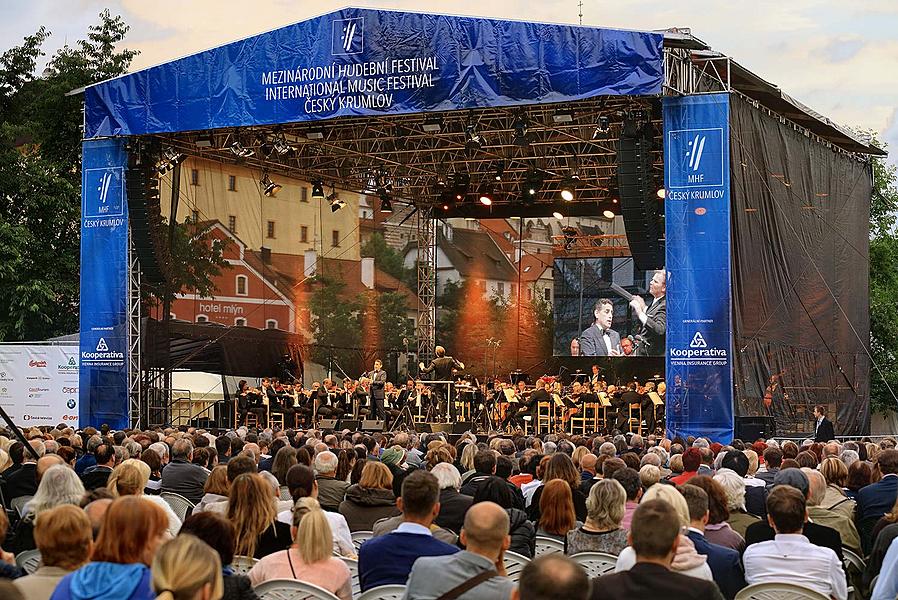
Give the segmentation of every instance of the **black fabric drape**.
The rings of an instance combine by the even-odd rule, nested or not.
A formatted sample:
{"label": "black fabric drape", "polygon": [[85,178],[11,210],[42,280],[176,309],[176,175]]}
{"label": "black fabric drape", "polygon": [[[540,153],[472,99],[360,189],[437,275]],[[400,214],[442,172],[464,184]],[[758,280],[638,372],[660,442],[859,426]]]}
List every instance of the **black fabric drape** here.
{"label": "black fabric drape", "polygon": [[733,95],[731,102],[732,242],[732,273],[734,324],[734,384],[737,415],[774,415],[778,434],[813,432],[813,405],[825,404],[838,434],[869,434],[869,362],[865,346],[869,348],[868,237],[872,176],[869,164],[831,149]]}

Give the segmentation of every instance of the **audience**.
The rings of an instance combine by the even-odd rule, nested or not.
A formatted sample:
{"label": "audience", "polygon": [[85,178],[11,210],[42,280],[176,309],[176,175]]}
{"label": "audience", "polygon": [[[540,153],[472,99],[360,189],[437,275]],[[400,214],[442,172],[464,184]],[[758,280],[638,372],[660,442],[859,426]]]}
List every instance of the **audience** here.
{"label": "audience", "polygon": [[814,469],[802,468],[802,471],[809,480],[809,489],[807,497],[807,508],[809,520],[814,523],[834,529],[839,533],[842,546],[858,554],[862,554],[859,535],[854,522],[842,513],[826,509],[821,506],[825,497],[827,486],[826,481],[822,473]]}
{"label": "audience", "polygon": [[179,535],[189,534],[197,537],[210,546],[218,555],[222,567],[223,585],[223,592],[222,599],[227,600],[259,600],[253,589],[248,577],[234,573],[230,566],[233,561],[236,540],[234,526],[222,516],[211,512],[205,512],[191,515],[185,519],[180,531]]}
{"label": "audience", "polygon": [[[25,506],[25,515],[19,520],[15,529],[12,542],[9,547],[15,554],[36,548],[33,532],[36,517],[45,511],[64,505],[78,505],[84,495],[85,490],[75,471],[66,466],[58,463],[53,465],[42,475],[35,495]],[[50,456],[41,458],[42,461]]]}
{"label": "audience", "polygon": [[[278,520],[285,524],[292,525],[295,506],[301,499],[307,497],[317,499],[318,495],[318,484],[315,478],[314,471],[306,465],[296,464],[289,469],[286,476],[286,486],[294,504],[293,508],[278,513]],[[333,550],[335,554],[352,558],[356,557],[355,547],[352,542],[351,533],[345,518],[341,513],[325,511],[325,515],[330,526],[334,544]]]}
{"label": "audience", "polygon": [[181,521],[167,502],[159,496],[143,494],[150,475],[150,469],[148,465],[137,459],[128,459],[115,468],[109,478],[107,488],[113,497],[128,496],[139,496],[159,506],[166,514],[169,522],[168,533],[172,538],[177,535],[181,527]]}
{"label": "audience", "polygon": [[392,475],[387,467],[378,461],[362,461],[364,464],[359,483],[351,485],[346,489],[345,498],[339,505],[339,511],[345,518],[351,532],[360,531],[371,531],[378,520],[399,515],[400,511],[396,506],[396,498],[393,492],[392,482]]}
{"label": "audience", "polygon": [[546,483],[540,499],[540,518],[536,535],[555,539],[559,541],[564,541],[568,532],[583,524],[576,520],[570,485],[561,480],[555,479]]}
{"label": "audience", "polygon": [[712,478],[720,484],[726,496],[728,516],[727,523],[732,530],[744,539],[748,528],[752,525],[760,522],[760,517],[746,513],[745,500],[745,480],[735,472],[729,469],[719,469]]}
{"label": "audience", "polygon": [[689,481],[689,485],[693,485],[704,490],[708,496],[709,510],[709,517],[704,530],[705,538],[711,543],[735,550],[741,554],[745,547],[745,539],[733,530],[727,521],[729,517],[729,511],[727,507],[727,495],[720,483],[712,477],[704,476],[698,476]]}
{"label": "audience", "polygon": [[187,438],[180,438],[171,445],[171,461],[162,470],[161,491],[179,494],[194,504],[198,504],[205,494],[204,489],[209,473],[205,468],[192,463],[193,453],[193,444]]}
{"label": "audience", "polygon": [[[89,560],[93,547],[92,531],[90,522],[84,511],[76,506],[68,503],[40,511],[34,522],[34,540],[41,555],[41,564],[33,573],[14,580],[16,586],[26,599],[33,600],[48,600],[63,577],[82,566]],[[78,482],[77,475],[67,467],[60,467],[70,471]]]}
{"label": "audience", "polygon": [[759,542],[748,546],[743,556],[746,581],[750,584],[768,582],[791,583],[813,590],[836,600],[845,600],[847,596],[847,585],[840,558],[830,549],[814,545],[802,532],[806,528],[807,514],[805,496],[796,488],[789,485],[775,484],[767,500],[768,519],[776,534],[773,540]]}
{"label": "audience", "polygon": [[528,511],[530,521],[539,522],[540,518],[540,497],[543,492],[547,482],[558,479],[564,481],[571,487],[572,499],[577,520],[583,522],[586,518],[587,512],[585,495],[580,488],[581,484],[581,478],[570,457],[563,453],[555,453],[551,457],[544,471],[542,486],[535,490]]}
{"label": "audience", "polygon": [[336,455],[328,450],[314,456],[314,468],[318,485],[319,503],[324,510],[333,511],[338,511],[350,485],[345,479],[336,479],[336,473],[339,461]]}
{"label": "audience", "polygon": [[509,518],[510,550],[531,559],[535,553],[535,545],[536,529],[534,525],[527,517],[526,513],[515,505],[515,499],[506,482],[496,477],[490,477],[483,481],[477,490],[473,499],[473,505],[482,502],[492,502],[504,508]]}
{"label": "audience", "polygon": [[617,556],[627,545],[627,531],[620,526],[625,512],[626,493],[623,486],[614,478],[597,481],[591,488],[587,503],[587,519],[582,526],[568,533],[565,539],[565,553],[571,555],[583,552],[605,552]]}
{"label": "audience", "polygon": [[536,558],[525,566],[520,575],[519,584],[512,593],[512,598],[516,600],[554,600],[561,598],[568,600],[586,600],[590,594],[590,582],[584,570],[578,565],[568,558],[559,554],[551,554]]}
{"label": "audience", "polygon": [[454,532],[460,532],[465,516],[472,504],[474,498],[458,492],[461,486],[461,477],[456,467],[452,463],[443,462],[435,464],[430,471],[436,478],[440,487],[440,512],[435,520],[436,525]]}
{"label": "audience", "polygon": [[234,524],[236,535],[235,551],[237,555],[259,558],[288,547],[292,541],[289,526],[277,520],[277,506],[269,484],[259,474],[245,473],[238,476],[231,486],[228,501],[227,519]]}
{"label": "audience", "polygon": [[690,522],[687,535],[695,546],[696,551],[700,554],[708,557],[708,565],[711,569],[714,580],[725,598],[731,599],[745,586],[745,582],[739,552],[735,550],[714,544],[708,541],[704,535],[709,516],[709,501],[708,494],[702,488],[687,483],[680,490],[686,501],[689,512]]}
{"label": "audience", "polygon": [[887,449],[880,452],[876,460],[876,466],[883,479],[879,481],[868,485],[860,489],[857,494],[857,525],[864,550],[869,550],[873,544],[872,531],[878,520],[884,515],[890,511],[898,495],[898,450]]}
{"label": "audience", "polygon": [[187,533],[165,543],[156,554],[152,563],[152,586],[158,600],[217,600],[223,596],[222,568],[219,557],[213,549],[198,538]]}
{"label": "audience", "polygon": [[639,472],[630,468],[623,468],[614,472],[613,478],[619,482],[624,487],[627,497],[625,508],[624,516],[621,522],[621,527],[626,530],[629,530],[633,513],[638,505],[643,493]]}

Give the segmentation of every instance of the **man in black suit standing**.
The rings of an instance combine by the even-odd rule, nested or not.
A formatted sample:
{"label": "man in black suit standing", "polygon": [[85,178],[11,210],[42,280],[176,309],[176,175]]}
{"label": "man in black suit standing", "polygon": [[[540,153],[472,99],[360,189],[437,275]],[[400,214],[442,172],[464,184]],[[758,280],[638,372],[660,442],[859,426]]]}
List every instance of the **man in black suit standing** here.
{"label": "man in black suit standing", "polygon": [[650,282],[649,291],[653,298],[652,302],[649,306],[641,296],[634,296],[629,303],[642,325],[636,336],[637,343],[634,356],[662,356],[665,352],[666,322],[666,275],[664,270],[656,270]]}
{"label": "man in black suit standing", "polygon": [[814,414],[816,423],[814,441],[823,443],[831,441],[835,439],[834,427],[831,421],[826,416],[826,407],[823,405],[818,405],[814,407]]}
{"label": "man in black suit standing", "polygon": [[611,328],[613,317],[613,305],[610,299],[602,298],[597,301],[594,308],[595,321],[590,327],[582,332],[580,336],[580,356],[621,356],[620,334]]}
{"label": "man in black suit standing", "polygon": [[[419,362],[419,369],[421,373],[428,374],[433,373],[436,381],[448,381],[452,379],[453,373],[453,369],[464,370],[464,363],[446,355],[445,347],[439,346],[435,346],[435,352],[436,356],[426,368],[423,362]],[[449,387],[447,383],[445,386],[440,386],[442,391],[443,399],[447,401],[449,405],[450,419],[454,421],[455,415],[455,406],[451,399],[448,392]]]}
{"label": "man in black suit standing", "polygon": [[387,381],[387,374],[382,368],[382,362],[379,358],[374,361],[374,369],[367,374],[370,381],[371,413],[370,418],[377,419],[385,419],[386,417],[384,406],[385,390],[385,385]]}

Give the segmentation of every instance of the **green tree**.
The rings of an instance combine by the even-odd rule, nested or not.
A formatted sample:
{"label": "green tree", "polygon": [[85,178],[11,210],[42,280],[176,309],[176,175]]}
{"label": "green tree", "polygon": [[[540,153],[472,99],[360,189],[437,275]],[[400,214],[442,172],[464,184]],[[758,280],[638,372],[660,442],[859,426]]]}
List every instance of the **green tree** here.
{"label": "green tree", "polygon": [[404,265],[404,260],[401,254],[387,244],[382,234],[378,233],[374,233],[360,248],[361,257],[373,257],[376,267],[399,280],[404,281],[412,269],[407,269]]}
{"label": "green tree", "polygon": [[351,374],[359,372],[361,365],[361,343],[359,316],[362,305],[358,302],[345,299],[343,292],[346,284],[341,281],[320,275],[314,279],[315,289],[311,296],[309,305],[311,316],[310,324],[314,339],[310,355],[313,361],[326,366],[330,359],[335,359],[341,367]]}

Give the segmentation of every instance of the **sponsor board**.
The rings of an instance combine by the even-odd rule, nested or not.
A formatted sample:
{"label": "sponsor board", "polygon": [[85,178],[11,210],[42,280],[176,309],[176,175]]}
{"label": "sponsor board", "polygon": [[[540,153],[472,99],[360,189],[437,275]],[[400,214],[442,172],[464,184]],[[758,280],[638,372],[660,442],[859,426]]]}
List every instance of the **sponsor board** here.
{"label": "sponsor board", "polygon": [[18,426],[32,426],[49,425],[65,422],[77,425],[79,421],[77,411],[79,366],[77,346],[29,345],[15,345],[12,351],[9,346],[0,345],[0,355],[11,359],[0,366],[0,404]]}

